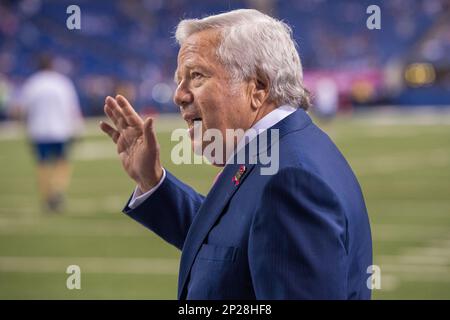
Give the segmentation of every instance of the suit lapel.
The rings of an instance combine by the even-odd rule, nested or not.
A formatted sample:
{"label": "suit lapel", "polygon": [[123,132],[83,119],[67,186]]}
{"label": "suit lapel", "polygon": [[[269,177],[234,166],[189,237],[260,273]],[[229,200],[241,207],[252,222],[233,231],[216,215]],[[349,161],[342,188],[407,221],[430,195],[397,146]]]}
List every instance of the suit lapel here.
{"label": "suit lapel", "polygon": [[252,170],[254,165],[245,164],[246,170],[240,181],[236,186],[232,179],[240,168],[240,164],[227,164],[220,176],[208,194],[193,221],[186,237],[182,252],[179,277],[178,290],[178,297],[181,297],[188,276],[193,263],[198,252],[208,233],[220,216],[224,208]]}
{"label": "suit lapel", "polygon": [[[180,268],[178,286],[178,298],[181,299],[185,294],[185,288],[187,284],[187,279],[196,256],[204,240],[211,229],[234,194],[242,184],[247,176],[250,174],[255,165],[246,163],[246,170],[244,174],[240,179],[238,184],[233,183],[233,178],[239,169],[241,165],[236,163],[226,165],[220,176],[208,194],[193,221],[186,237],[183,248],[180,264]],[[304,110],[300,109],[287,117],[272,127],[272,129],[279,129],[279,138],[292,131],[298,130],[303,128],[310,124],[311,120]],[[244,150],[247,156],[245,158],[247,163],[249,158],[246,146]],[[270,149],[271,144],[276,142],[270,142],[265,149]],[[258,149],[259,153],[263,151]]]}

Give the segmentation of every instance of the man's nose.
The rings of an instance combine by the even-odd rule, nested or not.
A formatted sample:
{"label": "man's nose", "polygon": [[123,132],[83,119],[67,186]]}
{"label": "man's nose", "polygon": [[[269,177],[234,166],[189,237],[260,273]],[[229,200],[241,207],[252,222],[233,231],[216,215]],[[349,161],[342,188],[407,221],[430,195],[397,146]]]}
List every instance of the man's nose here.
{"label": "man's nose", "polygon": [[193,102],[193,94],[188,90],[186,88],[183,84],[180,84],[177,88],[174,94],[173,100],[176,105],[183,108],[189,105]]}

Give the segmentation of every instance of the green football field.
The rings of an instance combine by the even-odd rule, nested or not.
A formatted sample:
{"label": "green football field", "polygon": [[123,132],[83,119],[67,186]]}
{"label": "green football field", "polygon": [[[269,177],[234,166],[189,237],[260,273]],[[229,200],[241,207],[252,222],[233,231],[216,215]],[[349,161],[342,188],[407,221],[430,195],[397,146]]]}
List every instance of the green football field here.
{"label": "green football field", "polygon": [[[63,214],[54,215],[43,212],[37,196],[35,174],[29,147],[21,131],[14,127],[0,126],[0,299],[175,299],[180,252],[120,212],[134,186],[123,171],[115,153],[115,146],[96,129],[96,120],[87,122],[87,135],[73,149],[73,177],[68,196],[67,209]],[[335,122],[321,126],[336,142],[354,169],[364,192],[371,222],[374,247],[374,263],[381,269],[381,288],[373,293],[374,299],[450,299],[450,116],[413,116],[388,114],[338,118]],[[205,195],[218,169],[205,165],[173,165],[170,160],[170,151],[174,143],[170,141],[171,129],[185,125],[177,119],[160,117],[156,123],[162,150],[163,164],[178,177]],[[68,290],[66,285],[68,265],[78,265],[81,269],[81,290]]]}

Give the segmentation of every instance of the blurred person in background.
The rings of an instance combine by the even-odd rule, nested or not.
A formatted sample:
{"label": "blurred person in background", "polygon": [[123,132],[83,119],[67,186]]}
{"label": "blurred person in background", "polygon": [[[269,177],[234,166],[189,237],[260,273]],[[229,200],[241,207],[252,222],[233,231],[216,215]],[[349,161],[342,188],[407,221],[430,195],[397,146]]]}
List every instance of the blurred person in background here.
{"label": "blurred person in background", "polygon": [[339,99],[338,88],[335,82],[332,78],[323,78],[318,81],[317,86],[315,100],[315,108],[313,109],[315,113],[320,120],[324,122],[329,122],[335,117],[338,110],[338,101]]}
{"label": "blurred person in background", "polygon": [[9,84],[6,78],[0,73],[0,121],[4,120],[7,118],[8,114],[8,110],[7,108],[10,97],[10,93],[11,89]]}
{"label": "blurred person in background", "polygon": [[28,134],[37,162],[37,171],[38,185],[40,196],[47,210],[58,212],[63,209],[64,196],[70,180],[71,168],[68,159],[69,148],[74,139],[80,134],[83,128],[83,122],[77,94],[73,82],[64,75],[52,70],[52,58],[47,55],[42,55],[39,59],[39,70],[25,81],[19,99],[19,108],[20,114],[25,120]]}

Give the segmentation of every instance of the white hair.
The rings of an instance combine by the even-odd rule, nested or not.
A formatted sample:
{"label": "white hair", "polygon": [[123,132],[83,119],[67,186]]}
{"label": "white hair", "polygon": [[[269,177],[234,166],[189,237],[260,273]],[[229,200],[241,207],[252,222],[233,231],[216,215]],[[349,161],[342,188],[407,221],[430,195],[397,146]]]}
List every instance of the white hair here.
{"label": "white hair", "polygon": [[185,19],[178,24],[175,35],[176,40],[180,46],[192,34],[209,29],[219,29],[221,38],[217,50],[217,55],[219,59],[230,72],[233,80],[242,81],[258,77],[266,78],[270,82],[269,99],[276,103],[297,106],[307,109],[310,105],[308,92],[303,86],[303,75],[301,61],[296,48],[296,44],[292,37],[292,30],[287,24],[253,9],[240,9],[199,19]]}

